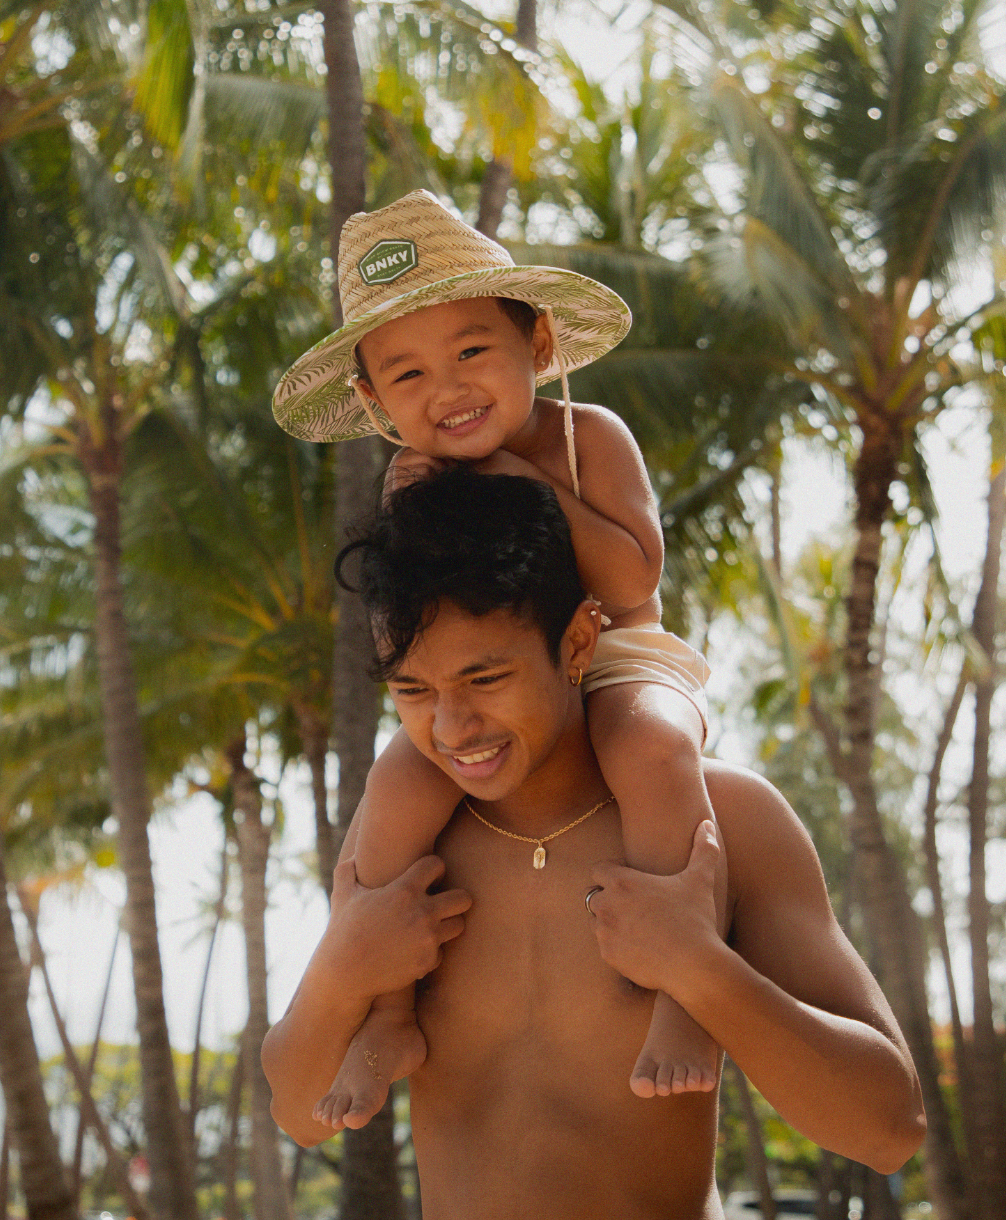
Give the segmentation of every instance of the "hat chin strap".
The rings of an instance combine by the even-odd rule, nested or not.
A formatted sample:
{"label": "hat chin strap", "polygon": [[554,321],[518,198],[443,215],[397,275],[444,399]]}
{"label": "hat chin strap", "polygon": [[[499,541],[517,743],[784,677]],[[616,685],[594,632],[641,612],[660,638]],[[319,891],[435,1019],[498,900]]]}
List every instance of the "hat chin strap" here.
{"label": "hat chin strap", "polygon": [[400,447],[406,447],[405,442],[388,431],[380,421],[368,397],[360,388],[358,376],[354,375],[348,379],[350,384],[353,388],[358,401],[366,413],[375,429],[383,438]]}
{"label": "hat chin strap", "polygon": [[543,307],[550,327],[554,351],[558,362],[564,402],[564,428],[568,462],[574,495],[579,499],[580,494],[574,441],[572,411],[565,358],[563,354],[552,307],[547,305]]}

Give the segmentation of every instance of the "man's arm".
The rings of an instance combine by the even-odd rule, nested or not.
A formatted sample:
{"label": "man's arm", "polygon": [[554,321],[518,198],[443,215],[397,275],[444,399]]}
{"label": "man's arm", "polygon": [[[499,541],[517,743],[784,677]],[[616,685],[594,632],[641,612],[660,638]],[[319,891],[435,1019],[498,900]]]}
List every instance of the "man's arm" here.
{"label": "man's arm", "polygon": [[330,921],[284,1016],[270,1030],[262,1046],[262,1064],[273,1092],[272,1113],[278,1125],[302,1146],[312,1146],[333,1136],[333,1129],[311,1117],[314,1106],[331,1086],[352,1039],[365,1018],[375,997],[403,989],[439,965],[443,943],[463,931],[463,913],[471,906],[471,898],[459,889],[431,895],[426,892],[445,872],[441,860],[428,856],[415,863],[402,877],[380,889],[366,889],[358,884],[352,859],[344,859],[335,870]]}
{"label": "man's arm", "polygon": [[689,867],[675,877],[654,877],[614,865],[598,866],[595,881],[606,888],[592,900],[600,949],[605,960],[639,985],[666,990],[723,1047],[777,1111],[802,1133],[824,1147],[888,1173],[897,1170],[919,1146],[926,1128],[917,1077],[906,1045],[882,992],[834,919],[817,856],[806,832],[782,796],[752,774],[715,764],[707,769],[706,779],[728,855],[731,894],[734,900],[731,946],[716,936],[712,896],[713,869],[718,849],[710,822],[699,826]]}

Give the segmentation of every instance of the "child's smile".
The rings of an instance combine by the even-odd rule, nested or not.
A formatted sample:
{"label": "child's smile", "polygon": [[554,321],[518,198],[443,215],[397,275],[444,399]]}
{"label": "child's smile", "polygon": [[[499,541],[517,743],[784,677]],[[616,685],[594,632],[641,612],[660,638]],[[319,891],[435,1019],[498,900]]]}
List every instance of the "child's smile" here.
{"label": "child's smile", "polygon": [[379,402],[408,446],[427,456],[477,460],[510,442],[529,420],[534,402],[536,371],[550,359],[551,340],[544,317],[537,322],[532,336],[522,332],[492,298],[471,298],[430,306],[385,323],[363,337],[357,350],[362,361],[361,388]]}

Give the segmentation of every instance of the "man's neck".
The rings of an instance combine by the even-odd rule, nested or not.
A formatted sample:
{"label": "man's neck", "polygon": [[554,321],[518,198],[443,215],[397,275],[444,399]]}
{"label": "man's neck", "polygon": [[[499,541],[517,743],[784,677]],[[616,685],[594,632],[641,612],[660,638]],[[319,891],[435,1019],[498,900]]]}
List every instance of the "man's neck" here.
{"label": "man's neck", "polygon": [[496,826],[517,834],[532,836],[549,834],[609,795],[588,735],[585,716],[578,708],[567,727],[548,756],[524,781],[518,789],[498,801],[481,803],[480,809]]}

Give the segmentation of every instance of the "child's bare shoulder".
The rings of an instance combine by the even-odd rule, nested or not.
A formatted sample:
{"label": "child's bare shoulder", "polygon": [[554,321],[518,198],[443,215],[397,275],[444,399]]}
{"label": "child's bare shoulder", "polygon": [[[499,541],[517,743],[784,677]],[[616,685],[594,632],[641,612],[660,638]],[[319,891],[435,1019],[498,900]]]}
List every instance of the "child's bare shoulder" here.
{"label": "child's bare shoulder", "polygon": [[[578,459],[582,463],[596,457],[617,461],[620,455],[637,462],[642,459],[639,448],[628,427],[615,412],[601,405],[573,402],[572,406],[575,443]],[[565,439],[562,419],[564,406],[558,400],[538,399],[545,417],[543,430],[548,448],[565,454]]]}

